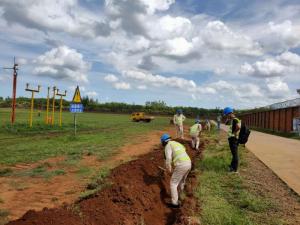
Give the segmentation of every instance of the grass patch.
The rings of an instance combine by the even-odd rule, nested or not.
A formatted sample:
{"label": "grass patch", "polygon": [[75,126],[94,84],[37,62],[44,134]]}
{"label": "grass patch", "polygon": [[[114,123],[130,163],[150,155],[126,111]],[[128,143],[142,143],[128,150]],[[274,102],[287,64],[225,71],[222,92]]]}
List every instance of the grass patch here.
{"label": "grass patch", "polygon": [[[262,223],[266,225],[283,224],[281,220],[275,216],[270,216],[270,212],[278,210],[278,206],[272,202],[270,198],[262,196],[250,190],[242,176],[232,173],[228,173],[228,169],[231,159],[230,149],[227,143],[223,140],[220,141],[216,140],[218,136],[216,130],[212,130],[211,133],[205,133],[205,138],[209,140],[209,143],[206,147],[202,161],[197,162],[196,167],[200,169],[200,174],[198,178],[199,183],[195,191],[195,195],[199,200],[202,207],[200,218],[203,225],[258,225]],[[239,150],[240,161],[243,161],[243,152],[246,150],[240,145]],[[246,163],[240,164],[240,169],[246,169]]]}
{"label": "grass patch", "polygon": [[0,169],[0,177],[4,177],[9,176],[13,173],[13,170],[9,168],[2,168],[4,169]]}
{"label": "grass patch", "polygon": [[25,177],[41,177],[46,179],[50,179],[55,176],[64,175],[65,175],[65,171],[62,169],[60,169],[52,170],[52,166],[51,164],[46,162],[47,163],[43,163],[32,169],[22,171],[13,173],[14,176]]}
{"label": "grass patch", "polygon": [[0,219],[6,219],[9,215],[9,211],[8,210],[0,209]]}
{"label": "grass patch", "polygon": [[87,189],[83,192],[81,193],[79,197],[79,201],[93,197],[96,193],[102,189],[111,185],[111,184],[105,181],[105,179],[109,174],[110,171],[109,168],[102,168],[94,174],[87,186]]}
{"label": "grass patch", "polygon": [[77,174],[79,178],[86,177],[90,177],[94,171],[93,168],[86,166],[80,166],[78,170],[76,171],[76,175]]}
{"label": "grass patch", "polygon": [[[73,117],[71,113],[67,112],[63,112],[63,127],[43,125],[44,116],[34,118],[33,128],[28,128],[28,110],[17,109],[17,122],[12,128],[9,124],[9,117],[10,113],[9,109],[0,109],[0,115],[5,121],[2,120],[2,126],[0,126],[0,139],[1,143],[0,154],[0,165],[13,165],[19,163],[30,163],[53,157],[62,156],[76,155],[80,156],[87,152],[94,155],[100,159],[104,159],[114,154],[119,147],[136,139],[137,134],[145,134],[151,131],[162,129],[169,126],[169,117],[157,117],[150,123],[137,123],[131,122],[129,115],[104,114],[98,113],[83,113],[78,116],[78,135],[74,138],[73,131]],[[58,122],[58,113],[56,113],[55,121]]]}

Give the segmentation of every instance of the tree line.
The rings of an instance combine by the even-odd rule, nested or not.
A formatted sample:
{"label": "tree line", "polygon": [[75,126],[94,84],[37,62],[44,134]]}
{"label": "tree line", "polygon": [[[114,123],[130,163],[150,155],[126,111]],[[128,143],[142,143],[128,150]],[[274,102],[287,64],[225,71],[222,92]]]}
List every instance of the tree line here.
{"label": "tree line", "polygon": [[[215,118],[217,115],[222,113],[222,109],[218,108],[213,109],[209,109],[194,107],[189,107],[177,106],[175,107],[169,106],[163,101],[147,101],[144,105],[136,104],[132,104],[117,102],[100,103],[96,100],[87,96],[82,98],[82,103],[84,106],[84,110],[90,112],[114,113],[129,114],[136,112],[144,112],[148,114],[155,115],[174,115],[177,109],[182,109],[185,115],[189,117],[194,117],[207,118]],[[17,108],[29,108],[31,99],[24,97],[17,97]],[[47,99],[43,98],[36,98],[34,102],[36,110],[45,110],[47,102]],[[11,98],[9,97],[6,98],[0,97],[0,107],[6,108],[11,106]],[[71,102],[64,100],[63,101],[64,110],[68,110],[69,106]],[[59,99],[55,99],[55,104],[58,109],[59,106]],[[52,105],[52,99],[50,99],[50,108]]]}

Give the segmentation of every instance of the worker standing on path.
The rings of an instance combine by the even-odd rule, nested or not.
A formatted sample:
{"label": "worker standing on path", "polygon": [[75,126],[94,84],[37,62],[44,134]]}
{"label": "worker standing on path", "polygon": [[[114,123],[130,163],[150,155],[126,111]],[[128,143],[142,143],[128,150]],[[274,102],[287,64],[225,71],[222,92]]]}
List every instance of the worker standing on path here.
{"label": "worker standing on path", "polygon": [[202,125],[201,127],[200,120],[198,119],[196,119],[195,124],[191,127],[190,128],[190,135],[192,139],[192,148],[197,149],[195,150],[199,150],[200,141],[200,137],[199,136],[202,130]]}
{"label": "worker standing on path", "polygon": [[184,139],[184,136],[183,123],[186,118],[183,114],[182,110],[180,109],[179,108],[176,112],[176,113],[173,118],[174,124],[176,128],[176,134],[177,138],[179,137],[183,139]]}
{"label": "worker standing on path", "polygon": [[224,114],[227,118],[226,123],[229,127],[228,130],[228,140],[230,148],[232,155],[232,160],[229,169],[230,172],[238,172],[239,157],[238,156],[238,139],[241,126],[241,120],[240,120],[234,115],[233,110],[231,107],[226,107],[224,110]]}
{"label": "worker standing on path", "polygon": [[222,118],[220,114],[217,116],[217,129],[220,130],[221,120]]}
{"label": "worker standing on path", "polygon": [[[168,172],[172,174],[170,182],[170,186],[172,203],[168,205],[173,208],[179,208],[180,206],[178,198],[179,198],[179,193],[184,190],[185,182],[188,175],[191,169],[191,162],[190,158],[186,152],[186,150],[184,146],[178,142],[172,141],[170,136],[167,134],[163,134],[161,137],[161,142],[164,147],[165,145],[165,160],[166,158],[165,164]],[[172,163],[175,168],[172,173]]]}

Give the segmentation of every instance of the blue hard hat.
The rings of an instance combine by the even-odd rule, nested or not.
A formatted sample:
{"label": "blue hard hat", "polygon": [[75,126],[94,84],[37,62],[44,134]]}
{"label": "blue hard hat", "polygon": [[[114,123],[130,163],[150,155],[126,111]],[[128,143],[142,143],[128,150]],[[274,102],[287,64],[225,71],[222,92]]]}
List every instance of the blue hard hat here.
{"label": "blue hard hat", "polygon": [[165,133],[165,135],[164,133],[161,137],[161,143],[163,143],[167,141],[171,138],[170,135]]}
{"label": "blue hard hat", "polygon": [[223,114],[226,115],[231,114],[229,113],[233,113],[233,108],[229,107],[225,107],[227,108],[224,108]]}
{"label": "blue hard hat", "polygon": [[177,111],[177,114],[182,114],[183,113],[182,109],[177,109],[176,113]]}

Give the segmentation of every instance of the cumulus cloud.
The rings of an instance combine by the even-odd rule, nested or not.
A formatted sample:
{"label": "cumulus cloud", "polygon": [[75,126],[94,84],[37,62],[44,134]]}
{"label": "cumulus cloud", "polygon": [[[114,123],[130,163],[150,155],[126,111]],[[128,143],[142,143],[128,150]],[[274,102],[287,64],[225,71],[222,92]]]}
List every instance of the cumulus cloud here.
{"label": "cumulus cloud", "polygon": [[155,11],[163,11],[168,10],[171,5],[175,3],[175,0],[151,0],[153,1],[145,0],[140,0],[146,5],[147,9],[147,11],[150,15],[151,14],[155,13]]}
{"label": "cumulus cloud", "polygon": [[224,50],[231,51],[235,53],[243,55],[258,56],[263,54],[262,49],[258,42],[253,41],[250,37],[234,32],[227,26],[221,21],[210,21],[206,26],[202,33],[202,37],[205,44],[214,49],[219,50]]}
{"label": "cumulus cloud", "polygon": [[159,18],[154,18],[153,20],[147,21],[146,21],[145,25],[147,28],[149,35],[152,39],[164,40],[168,39],[172,39],[178,37],[188,37],[192,36],[192,33],[194,29],[194,27],[191,21],[187,18],[179,16],[174,17],[174,16],[167,15]]}
{"label": "cumulus cloud", "polygon": [[98,96],[98,93],[94,91],[91,91],[83,93],[88,96],[90,98],[94,98]]}
{"label": "cumulus cloud", "polygon": [[112,74],[108,74],[108,75],[104,77],[104,80],[111,83],[117,82],[119,80],[117,76],[116,78],[116,76]]}
{"label": "cumulus cloud", "polygon": [[131,87],[130,83],[124,82],[117,82],[116,84],[115,82],[113,86],[118,90],[130,90],[131,88]]}
{"label": "cumulus cloud", "polygon": [[287,84],[288,83],[283,82],[281,78],[277,77],[273,78],[268,78],[266,81],[266,83],[269,93],[268,92],[269,97],[276,99],[285,97],[286,96],[290,94],[290,90]]}
{"label": "cumulus cloud", "polygon": [[84,61],[82,53],[77,52],[77,50],[69,48],[68,46],[59,46],[61,47],[51,49],[51,50],[46,52],[42,55],[41,55],[34,61],[35,67],[33,71],[34,74],[40,76],[45,76],[50,77],[56,79],[63,79],[72,81],[83,82],[88,82],[87,74],[91,67],[91,63]]}
{"label": "cumulus cloud", "polygon": [[244,74],[259,77],[265,78],[272,77],[280,77],[288,75],[296,71],[299,71],[300,67],[300,56],[294,53],[289,52],[285,52],[273,58],[268,58],[262,61],[258,61],[250,65],[249,63],[245,63],[241,66],[240,71],[241,74]]}
{"label": "cumulus cloud", "polygon": [[142,90],[146,90],[147,88],[147,86],[145,85],[141,85],[137,86],[137,89]]}
{"label": "cumulus cloud", "polygon": [[276,44],[280,45],[286,48],[287,49],[292,47],[292,48],[300,46],[300,26],[293,25],[292,21],[289,20],[285,20],[285,21],[281,23],[277,23],[271,22],[269,24],[269,32],[272,37],[273,40],[269,40],[273,42],[276,41]]}
{"label": "cumulus cloud", "polygon": [[30,28],[36,29],[45,32],[51,31],[66,32],[74,35],[90,37],[107,36],[110,34],[111,29],[106,21],[96,16],[80,7],[77,0],[56,1],[48,0],[30,0],[26,1],[10,0],[2,0],[0,3],[0,7],[2,7],[3,13],[3,18],[10,24],[20,24]]}
{"label": "cumulus cloud", "polygon": [[152,56],[147,55],[145,56],[140,60],[138,64],[138,68],[151,71],[151,70],[155,69],[159,69],[159,65],[153,62],[152,57]]}
{"label": "cumulus cloud", "polygon": [[131,70],[123,71],[123,77],[129,79],[143,83],[152,85],[156,87],[165,86],[171,87],[174,88],[187,89],[196,88],[196,86],[195,82],[191,80],[187,80],[183,78],[172,76],[174,77],[167,77],[159,75],[155,75],[149,72],[144,71],[135,69],[136,70]]}

